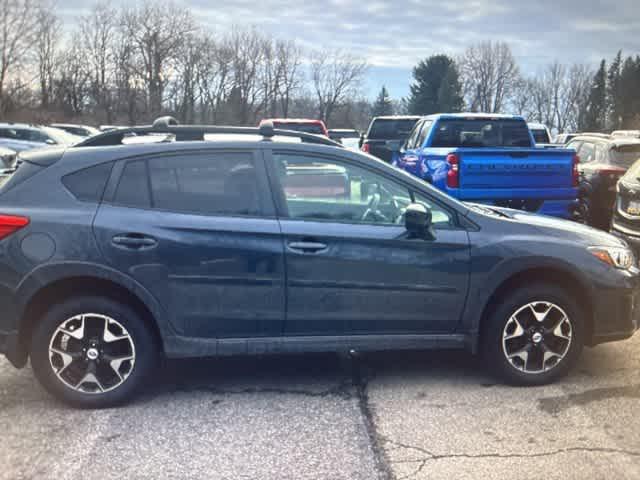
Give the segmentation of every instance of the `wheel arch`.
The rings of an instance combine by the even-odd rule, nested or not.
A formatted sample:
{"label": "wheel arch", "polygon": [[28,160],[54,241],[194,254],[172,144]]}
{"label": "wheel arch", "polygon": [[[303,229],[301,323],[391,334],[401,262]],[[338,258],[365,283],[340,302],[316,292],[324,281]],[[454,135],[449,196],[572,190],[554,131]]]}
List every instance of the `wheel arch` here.
{"label": "wheel arch", "polygon": [[593,305],[590,294],[590,290],[585,282],[581,279],[579,275],[567,268],[557,265],[546,265],[542,266],[524,268],[512,273],[505,278],[495,287],[483,306],[478,325],[478,341],[482,343],[489,317],[504,296],[510,291],[537,282],[555,285],[564,289],[577,299],[584,313],[585,327],[585,340],[587,344],[593,333]]}
{"label": "wheel arch", "polygon": [[87,295],[97,295],[128,304],[138,312],[151,331],[160,350],[164,351],[164,336],[172,330],[167,322],[165,313],[159,302],[141,285],[133,279],[114,270],[95,264],[65,264],[45,265],[31,273],[20,285],[17,290],[20,308],[17,327],[19,338],[19,363],[26,363],[29,342],[34,327],[47,309],[54,305],[74,296]]}

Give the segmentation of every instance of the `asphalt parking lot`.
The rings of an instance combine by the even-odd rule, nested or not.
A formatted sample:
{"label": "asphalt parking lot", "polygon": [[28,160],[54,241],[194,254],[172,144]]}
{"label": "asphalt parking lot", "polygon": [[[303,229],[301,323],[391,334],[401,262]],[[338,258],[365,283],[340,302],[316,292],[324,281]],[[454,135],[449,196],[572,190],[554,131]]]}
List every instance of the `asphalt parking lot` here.
{"label": "asphalt parking lot", "polygon": [[133,404],[119,409],[96,411],[74,411],[53,400],[37,385],[29,369],[15,371],[5,359],[0,360],[0,479],[159,479],[168,478],[213,479],[494,479],[640,478],[640,335],[629,341],[586,349],[577,369],[563,383],[541,388],[509,388],[496,383],[472,356],[456,352],[428,352],[369,354],[353,359],[332,355],[317,355],[175,361],[167,362],[145,391]]}

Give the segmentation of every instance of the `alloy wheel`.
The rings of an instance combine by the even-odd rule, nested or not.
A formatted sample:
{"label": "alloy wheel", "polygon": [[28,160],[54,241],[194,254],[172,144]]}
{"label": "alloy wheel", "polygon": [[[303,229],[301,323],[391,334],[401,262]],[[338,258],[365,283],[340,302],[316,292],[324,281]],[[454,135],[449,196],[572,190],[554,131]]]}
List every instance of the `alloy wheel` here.
{"label": "alloy wheel", "polygon": [[57,378],[71,389],[86,394],[100,394],[113,390],[123,384],[132,372],[135,364],[135,346],[129,333],[122,324],[110,317],[98,314],[88,313],[72,317],[62,322],[54,332],[49,343],[49,362]]}
{"label": "alloy wheel", "polygon": [[543,301],[535,301],[521,307],[511,316],[504,327],[502,340],[503,352],[510,364],[519,371],[529,374],[537,374],[549,371],[559,364],[566,356],[571,345],[573,329],[570,319],[563,309],[554,303]]}

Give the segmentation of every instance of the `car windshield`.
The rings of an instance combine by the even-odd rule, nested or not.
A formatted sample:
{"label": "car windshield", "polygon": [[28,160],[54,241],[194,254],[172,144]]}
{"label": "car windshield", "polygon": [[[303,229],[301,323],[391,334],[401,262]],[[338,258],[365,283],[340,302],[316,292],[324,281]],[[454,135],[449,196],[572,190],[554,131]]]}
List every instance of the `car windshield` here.
{"label": "car windshield", "polygon": [[401,140],[405,139],[410,133],[418,119],[375,119],[368,134],[368,139]]}
{"label": "car windshield", "polygon": [[432,146],[441,148],[475,147],[531,147],[531,141],[528,127],[524,121],[515,119],[483,119],[468,118],[464,119],[441,119],[437,124],[435,136],[432,142]]}
{"label": "car windshield", "polygon": [[640,157],[640,143],[636,144],[624,145],[613,147],[610,152],[610,157],[613,164],[623,167],[627,168],[634,164]]}
{"label": "car windshield", "polygon": [[301,132],[321,135],[325,134],[320,124],[312,123],[294,123],[278,122],[274,123],[274,127],[279,129],[296,131]]}

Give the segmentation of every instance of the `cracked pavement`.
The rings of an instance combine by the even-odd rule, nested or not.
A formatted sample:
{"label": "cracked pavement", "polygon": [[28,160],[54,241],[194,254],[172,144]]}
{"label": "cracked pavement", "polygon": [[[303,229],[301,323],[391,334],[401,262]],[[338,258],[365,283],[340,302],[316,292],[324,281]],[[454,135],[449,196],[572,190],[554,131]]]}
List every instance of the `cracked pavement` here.
{"label": "cracked pavement", "polygon": [[640,479],[640,334],[632,340],[586,349],[574,373],[558,384],[533,388],[514,388],[498,384],[475,358],[462,352],[405,352],[366,354],[353,359],[335,355],[305,355],[229,358],[165,362],[138,400],[122,408],[99,411],[72,410],[52,399],[37,385],[29,368],[18,371],[0,358],[0,426],[3,436],[0,446],[0,479],[82,479],[90,476],[102,479],[384,479],[561,479]]}

